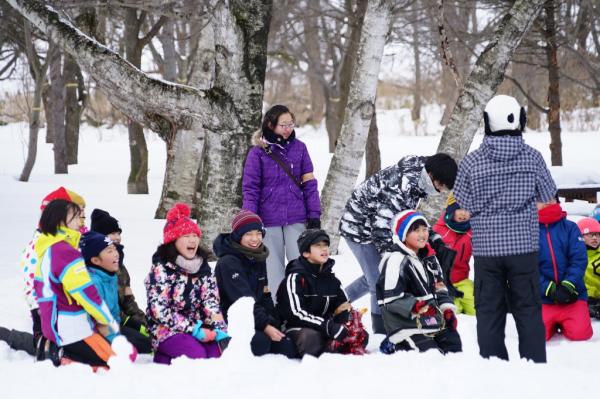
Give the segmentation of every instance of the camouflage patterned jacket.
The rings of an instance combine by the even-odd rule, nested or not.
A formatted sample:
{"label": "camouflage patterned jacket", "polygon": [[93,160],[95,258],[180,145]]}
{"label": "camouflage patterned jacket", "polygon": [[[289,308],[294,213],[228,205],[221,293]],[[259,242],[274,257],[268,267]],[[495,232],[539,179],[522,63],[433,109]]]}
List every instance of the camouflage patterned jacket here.
{"label": "camouflage patterned jacket", "polygon": [[342,236],[357,243],[366,244],[373,243],[381,254],[392,249],[393,245],[391,227],[391,222],[395,215],[404,210],[416,208],[420,200],[427,197],[422,179],[429,178],[425,171],[424,167],[427,157],[421,156],[405,156],[397,164],[386,168],[373,175],[356,187],[347,203],[340,224],[340,232]]}

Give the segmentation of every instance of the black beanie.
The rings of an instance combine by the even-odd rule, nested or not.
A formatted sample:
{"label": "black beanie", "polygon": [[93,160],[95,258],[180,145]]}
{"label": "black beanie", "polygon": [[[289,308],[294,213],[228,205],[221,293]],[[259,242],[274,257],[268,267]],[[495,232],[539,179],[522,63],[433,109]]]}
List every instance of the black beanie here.
{"label": "black beanie", "polygon": [[327,233],[323,230],[319,229],[308,229],[301,233],[297,241],[298,247],[301,256],[305,252],[310,252],[310,246],[322,241],[326,241],[330,245],[330,238]]}
{"label": "black beanie", "polygon": [[107,212],[103,210],[99,209],[94,209],[91,215],[91,230],[100,233],[104,235],[108,235],[112,233],[117,232],[121,233],[123,231],[119,226],[118,221]]}

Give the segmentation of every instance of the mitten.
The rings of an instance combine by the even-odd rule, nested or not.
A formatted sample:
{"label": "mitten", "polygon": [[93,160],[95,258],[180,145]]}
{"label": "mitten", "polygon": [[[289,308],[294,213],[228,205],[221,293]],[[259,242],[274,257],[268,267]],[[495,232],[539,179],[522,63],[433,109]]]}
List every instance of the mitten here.
{"label": "mitten", "polygon": [[217,333],[213,330],[204,327],[204,326],[201,322],[197,322],[192,332],[192,336],[194,336],[198,341],[203,342],[207,342],[214,341],[216,337]]}
{"label": "mitten", "polygon": [[418,300],[415,304],[413,308],[413,312],[424,316],[435,316],[436,314],[436,309],[435,305],[429,303],[429,302],[421,300]]}
{"label": "mitten", "polygon": [[579,295],[574,284],[567,280],[563,280],[560,284],[556,289],[555,299],[557,303],[562,304],[568,304],[572,303],[576,301]]}
{"label": "mitten", "polygon": [[214,330],[216,334],[215,339],[217,342],[221,341],[225,339],[229,339],[231,338],[227,333],[222,330],[217,328],[217,329]]}
{"label": "mitten", "polygon": [[346,324],[350,319],[350,313],[348,310],[344,310],[346,311],[343,311],[334,316],[333,321],[334,319],[334,322],[342,324]]}
{"label": "mitten", "polygon": [[321,228],[321,224],[320,219],[316,218],[309,218],[307,221],[306,225],[306,229],[319,229]]}
{"label": "mitten", "polygon": [[452,331],[456,331],[457,327],[457,323],[458,321],[456,316],[454,312],[450,309],[446,309],[443,313],[447,328]]}
{"label": "mitten", "polygon": [[326,335],[331,339],[338,341],[341,341],[347,336],[348,332],[347,328],[343,325],[335,322],[331,318],[326,321],[325,328]]}

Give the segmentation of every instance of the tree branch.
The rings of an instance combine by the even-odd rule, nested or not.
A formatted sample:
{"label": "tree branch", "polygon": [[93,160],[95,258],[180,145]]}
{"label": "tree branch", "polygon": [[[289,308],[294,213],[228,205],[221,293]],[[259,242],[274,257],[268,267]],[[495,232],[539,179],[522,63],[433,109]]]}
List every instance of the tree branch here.
{"label": "tree branch", "polygon": [[545,108],[535,101],[521,85],[516,79],[509,75],[505,74],[504,78],[510,81],[511,81],[528,100],[531,104],[541,112],[547,114],[549,113],[549,109]]}

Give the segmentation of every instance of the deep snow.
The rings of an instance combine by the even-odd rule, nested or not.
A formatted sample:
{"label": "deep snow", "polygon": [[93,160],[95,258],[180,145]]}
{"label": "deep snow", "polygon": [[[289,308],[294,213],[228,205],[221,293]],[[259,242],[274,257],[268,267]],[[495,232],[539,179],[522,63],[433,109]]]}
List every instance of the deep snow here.
{"label": "deep snow", "polygon": [[[589,342],[573,343],[556,337],[547,344],[549,364],[538,365],[518,360],[517,337],[512,318],[508,317],[506,341],[512,361],[484,360],[478,356],[474,317],[459,315],[459,327],[465,352],[445,357],[437,353],[399,353],[392,356],[381,355],[375,350],[382,336],[371,337],[371,354],[363,357],[325,355],[318,359],[306,359],[300,362],[274,356],[251,358],[244,345],[232,345],[232,350],[221,359],[193,361],[179,358],[171,367],[150,364],[150,357],[141,356],[134,365],[120,364],[109,372],[92,373],[88,367],[77,365],[56,369],[47,362],[35,363],[25,353],[11,351],[4,343],[0,343],[0,396],[4,398],[53,397],[123,397],[131,394],[142,397],[233,397],[240,394],[246,397],[373,397],[383,395],[459,398],[480,397],[590,397],[597,375],[600,350],[597,334]],[[0,127],[0,220],[3,228],[0,237],[0,325],[30,331],[30,323],[22,292],[21,274],[18,262],[21,251],[30,238],[39,216],[39,203],[46,193],[62,185],[83,195],[87,202],[87,215],[96,207],[107,210],[119,220],[124,231],[125,262],[132,276],[132,287],[141,306],[145,306],[144,278],[150,266],[150,257],[162,238],[163,221],[152,219],[161,189],[166,151],[163,142],[153,134],[147,135],[150,156],[149,195],[126,195],[126,184],[129,160],[126,128],[116,127],[111,130],[83,127],[80,142],[80,164],[69,168],[69,175],[54,176],[51,146],[43,142],[44,131],[40,132],[38,159],[29,183],[21,183],[16,180],[24,162],[28,129],[24,123]],[[381,112],[380,135],[383,165],[388,166],[407,154],[432,154],[437,146],[439,136],[401,136],[396,133],[395,117]],[[597,174],[600,133],[563,133],[563,157],[569,173],[553,172],[559,179],[576,178],[580,167]],[[327,152],[327,140],[322,129],[300,128],[298,136],[307,143],[322,188],[331,156]],[[348,283],[360,273],[359,266],[343,243],[334,270],[343,282]],[[524,138],[549,160],[549,135],[545,133],[528,133]],[[567,204],[567,210],[582,213],[591,211],[593,204]],[[231,331],[240,330],[247,321],[241,319]],[[482,136],[476,136],[472,149],[480,144]],[[600,323],[594,322],[595,333],[600,335]],[[368,302],[364,297],[357,306],[367,306]],[[242,303],[239,308],[248,310],[248,304]],[[371,325],[367,316],[364,324]]]}

